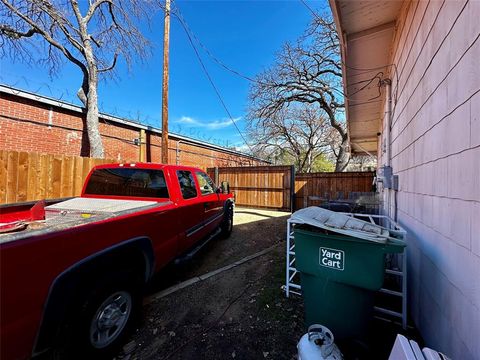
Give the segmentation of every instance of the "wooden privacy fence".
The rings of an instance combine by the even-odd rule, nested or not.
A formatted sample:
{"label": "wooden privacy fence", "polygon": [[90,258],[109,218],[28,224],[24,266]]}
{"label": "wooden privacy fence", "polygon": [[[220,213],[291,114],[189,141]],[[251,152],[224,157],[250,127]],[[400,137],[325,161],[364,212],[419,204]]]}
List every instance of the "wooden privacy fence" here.
{"label": "wooden privacy fence", "polygon": [[[293,166],[257,166],[253,167],[232,167],[208,168],[208,174],[217,181],[229,181],[231,190],[235,192],[237,205],[244,206],[276,209],[290,211],[312,205],[317,205],[325,199],[337,199],[348,198],[350,194],[357,192],[368,192],[372,190],[374,172],[328,173],[295,174]],[[0,204],[76,196],[80,194],[85,178],[93,166],[111,162],[115,160],[98,159],[70,156],[52,155],[0,150]]]}
{"label": "wooden privacy fence", "polygon": [[210,176],[218,183],[224,181],[228,181],[231,190],[235,192],[235,197],[236,205],[243,206],[260,207],[291,211],[293,203],[293,181],[294,170],[292,166],[256,166],[254,167],[232,167],[210,168],[207,170]]}
{"label": "wooden privacy fence", "polygon": [[314,205],[318,205],[323,201],[327,200],[348,199],[352,194],[362,192],[371,192],[373,180],[375,172],[334,172],[332,173],[316,173],[296,174],[295,179],[295,208],[298,209]]}
{"label": "wooden privacy fence", "polygon": [[374,172],[345,172],[323,173],[295,174],[292,166],[263,166],[259,167],[241,167],[209,168],[208,173],[217,183],[228,180],[231,190],[235,192],[236,204],[240,206],[261,207],[291,211],[313,205],[319,205],[322,201],[334,199],[347,199],[352,193],[371,192]]}
{"label": "wooden privacy fence", "polygon": [[73,156],[52,155],[12,151],[0,150],[0,204],[20,202],[44,199],[58,198],[76,196],[80,194],[85,178],[93,166],[106,163],[115,162],[111,160],[88,158]]}

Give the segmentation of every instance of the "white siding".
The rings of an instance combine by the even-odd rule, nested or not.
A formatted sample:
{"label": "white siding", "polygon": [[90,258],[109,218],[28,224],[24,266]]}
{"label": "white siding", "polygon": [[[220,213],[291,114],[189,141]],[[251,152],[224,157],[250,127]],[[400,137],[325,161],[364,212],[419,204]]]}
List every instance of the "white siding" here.
{"label": "white siding", "polygon": [[[397,65],[397,75],[392,67],[393,92],[396,97],[392,131],[392,164],[394,172],[399,175],[400,189],[398,193],[398,220],[409,231],[409,289],[410,311],[428,346],[442,351],[455,359],[480,359],[480,39],[480,0],[406,2],[398,21],[391,61]],[[381,163],[385,163],[385,154],[380,150]]]}

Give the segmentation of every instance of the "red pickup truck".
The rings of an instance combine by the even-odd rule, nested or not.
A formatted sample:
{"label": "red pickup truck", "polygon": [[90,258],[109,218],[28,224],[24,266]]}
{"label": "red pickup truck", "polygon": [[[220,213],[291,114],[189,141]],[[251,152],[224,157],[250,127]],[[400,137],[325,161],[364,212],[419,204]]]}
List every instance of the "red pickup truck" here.
{"label": "red pickup truck", "polygon": [[143,287],[155,273],[172,260],[191,255],[209,239],[220,233],[227,237],[231,232],[233,224],[234,202],[227,185],[217,189],[207,174],[197,168],[157,164],[133,163],[104,165],[93,168],[86,180],[80,197],[47,205],[43,202],[34,204],[7,205],[0,207],[0,267],[1,271],[0,356],[1,360],[30,358],[40,355],[69,358],[74,355],[86,358],[109,355],[120,347],[141,304]]}

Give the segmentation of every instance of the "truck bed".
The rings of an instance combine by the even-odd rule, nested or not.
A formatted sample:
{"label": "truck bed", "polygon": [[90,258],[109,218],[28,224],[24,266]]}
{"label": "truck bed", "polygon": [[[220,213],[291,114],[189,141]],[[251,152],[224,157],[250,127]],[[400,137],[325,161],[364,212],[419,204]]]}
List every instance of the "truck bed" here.
{"label": "truck bed", "polygon": [[18,240],[29,237],[41,235],[70,228],[76,227],[109,219],[123,215],[130,214],[155,207],[162,207],[172,203],[169,201],[165,202],[132,200],[102,199],[98,198],[85,198],[77,197],[51,205],[45,207],[45,220],[40,220],[24,222],[18,221],[22,225],[21,229],[14,232],[0,234],[0,244]]}

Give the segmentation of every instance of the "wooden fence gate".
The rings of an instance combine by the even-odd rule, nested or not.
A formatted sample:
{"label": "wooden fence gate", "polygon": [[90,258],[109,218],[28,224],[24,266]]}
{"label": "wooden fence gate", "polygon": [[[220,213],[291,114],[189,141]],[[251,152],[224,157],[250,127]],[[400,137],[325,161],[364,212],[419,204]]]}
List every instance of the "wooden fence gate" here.
{"label": "wooden fence gate", "polygon": [[293,166],[261,166],[259,167],[235,167],[211,168],[207,170],[210,176],[217,184],[222,181],[228,181],[231,189],[235,194],[237,205],[250,207],[269,208],[288,211],[294,211],[309,206],[318,205],[327,200],[346,199],[356,193],[366,193],[371,191],[375,172],[343,172],[295,174]]}
{"label": "wooden fence gate", "polygon": [[255,166],[253,167],[232,167],[210,168],[207,171],[210,176],[217,184],[223,181],[228,181],[231,189],[235,194],[235,200],[237,205],[242,206],[277,209],[287,211],[292,211],[294,191],[294,170],[293,166]]}
{"label": "wooden fence gate", "polygon": [[[318,205],[324,200],[348,198],[354,192],[368,192],[372,190],[373,172],[327,173],[295,174],[293,166],[255,166],[253,167],[231,167],[211,168],[207,170],[212,179],[218,183],[222,181],[228,181],[236,197],[236,204],[240,206],[275,209],[287,211],[293,211],[307,206]],[[0,150],[0,204],[76,196],[80,194],[85,178],[93,166],[115,161],[102,159],[85,158],[73,156],[52,155]]]}

